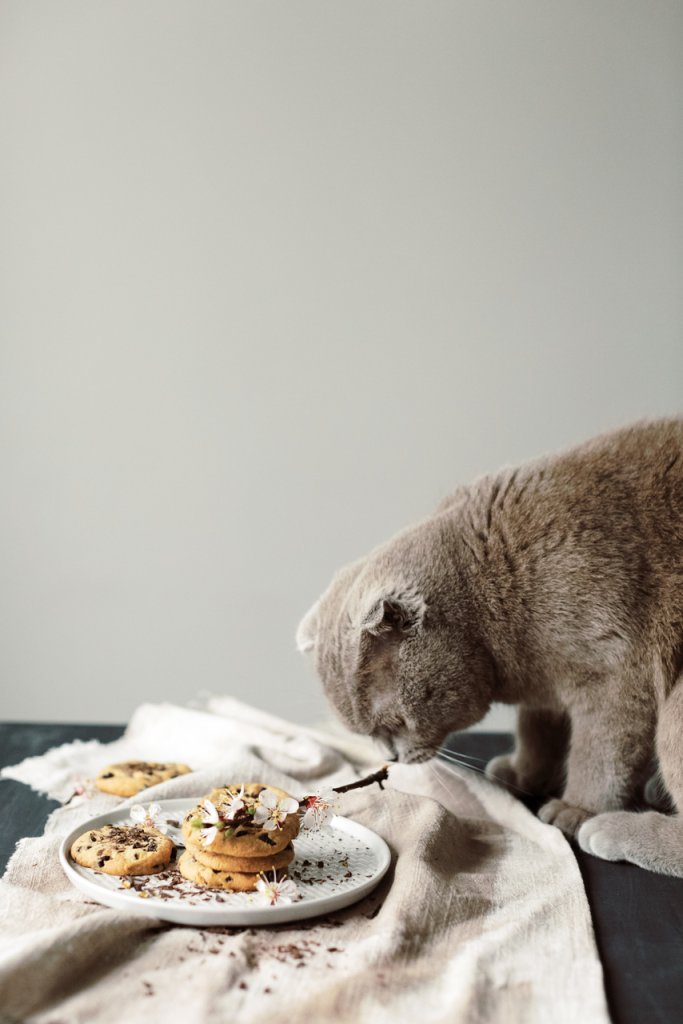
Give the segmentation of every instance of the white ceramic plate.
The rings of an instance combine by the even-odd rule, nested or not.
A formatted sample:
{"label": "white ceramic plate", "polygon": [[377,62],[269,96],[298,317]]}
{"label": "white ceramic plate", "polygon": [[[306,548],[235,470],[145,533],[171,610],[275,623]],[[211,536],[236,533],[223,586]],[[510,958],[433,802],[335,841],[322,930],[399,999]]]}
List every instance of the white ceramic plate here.
{"label": "white ceramic plate", "polygon": [[[105,874],[76,864],[68,854],[73,841],[84,832],[104,825],[130,822],[129,808],[93,817],[67,835],[60,847],[60,863],[73,885],[93,900],[119,910],[176,923],[201,926],[220,925],[268,925],[303,919],[335,911],[356,902],[369,893],[386,873],[390,863],[390,851],[384,840],[371,830],[347,818],[335,816],[329,828],[318,831],[303,830],[294,841],[295,857],[287,871],[298,887],[300,898],[292,903],[270,906],[261,904],[255,894],[202,889],[183,879],[175,869],[155,875],[125,878]],[[162,817],[180,823],[186,811],[196,804],[196,799],[160,801]],[[178,846],[184,845],[179,828],[170,825],[168,834]],[[124,882],[131,882],[131,888],[124,888]]]}

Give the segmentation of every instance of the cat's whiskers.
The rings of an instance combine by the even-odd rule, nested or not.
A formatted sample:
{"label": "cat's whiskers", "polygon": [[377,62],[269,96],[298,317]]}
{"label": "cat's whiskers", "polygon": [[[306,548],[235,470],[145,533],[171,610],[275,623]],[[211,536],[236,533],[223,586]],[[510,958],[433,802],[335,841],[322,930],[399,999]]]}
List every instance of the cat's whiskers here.
{"label": "cat's whiskers", "polygon": [[490,759],[481,758],[443,746],[437,747],[438,752],[450,755],[454,755],[460,758],[466,758],[480,764],[486,765]]}
{"label": "cat's whiskers", "polygon": [[427,762],[427,763],[437,779],[437,780],[444,789],[450,798],[451,793],[434,765],[432,760]]}
{"label": "cat's whiskers", "polygon": [[[486,775],[485,770],[474,765],[469,765],[455,757],[452,752],[444,748],[439,748],[439,756],[452,765],[456,765],[470,771],[477,772],[483,775],[500,788],[511,790],[528,797],[535,797],[538,795],[526,790],[511,783],[504,784]],[[455,772],[456,776],[459,773]]]}
{"label": "cat's whiskers", "polygon": [[[438,756],[447,761],[461,766],[474,772],[485,774],[485,769],[463,760],[454,752],[446,748],[438,748]],[[482,760],[482,764],[486,764],[488,762]]]}

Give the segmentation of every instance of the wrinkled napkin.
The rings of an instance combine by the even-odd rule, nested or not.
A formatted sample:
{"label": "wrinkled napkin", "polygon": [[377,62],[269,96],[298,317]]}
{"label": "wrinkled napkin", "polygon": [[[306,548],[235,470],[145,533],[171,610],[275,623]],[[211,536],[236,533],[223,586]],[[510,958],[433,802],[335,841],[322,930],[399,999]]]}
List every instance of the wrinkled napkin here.
{"label": "wrinkled napkin", "polygon": [[438,762],[416,766],[392,765],[386,790],[373,786],[342,795],[339,811],[376,831],[392,848],[392,867],[375,891],[355,905],[323,917],[269,927],[187,927],[119,912],[92,902],[68,883],[56,855],[63,835],[95,815],[142,799],[122,800],[97,792],[73,796],[74,788],[109,763],[130,758],[185,761],[197,771],[148,789],[141,801],[200,796],[227,779],[267,782],[299,797],[314,789],[347,783],[380,766],[381,760],[371,742],[333,727],[304,728],[266,714],[230,698],[214,698],[204,710],[145,704],[136,711],[124,736],[113,743],[71,743],[2,771],[68,803],[51,814],[43,837],[22,839],[0,883],[0,1021],[48,1024],[135,1024],[172,1018],[187,1024],[239,1022],[384,1024],[418,1020],[423,1024],[548,1024],[606,1024],[609,1018],[587,900],[574,856],[560,832],[541,823],[514,798],[479,775]]}

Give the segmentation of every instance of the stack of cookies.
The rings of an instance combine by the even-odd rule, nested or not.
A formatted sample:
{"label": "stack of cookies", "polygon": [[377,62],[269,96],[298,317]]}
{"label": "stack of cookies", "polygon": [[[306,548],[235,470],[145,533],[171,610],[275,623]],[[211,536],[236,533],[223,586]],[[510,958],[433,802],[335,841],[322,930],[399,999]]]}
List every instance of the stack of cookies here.
{"label": "stack of cookies", "polygon": [[[282,878],[294,856],[292,841],[299,832],[298,804],[290,795],[278,788],[257,783],[243,783],[215,789],[190,810],[183,820],[182,833],[187,847],[178,860],[179,870],[184,877],[198,886],[233,891],[253,891],[261,874],[274,871]],[[263,796],[273,812],[263,824],[259,823],[265,814]]]}

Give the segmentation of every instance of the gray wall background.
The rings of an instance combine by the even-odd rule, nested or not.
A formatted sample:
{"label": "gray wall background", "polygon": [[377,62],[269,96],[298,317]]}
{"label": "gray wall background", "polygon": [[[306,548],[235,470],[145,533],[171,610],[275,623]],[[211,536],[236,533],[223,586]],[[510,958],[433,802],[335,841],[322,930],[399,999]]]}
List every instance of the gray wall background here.
{"label": "gray wall background", "polygon": [[683,6],[680,2],[452,0],[280,0],[255,3],[200,0],[0,0],[0,390],[2,718],[122,721],[142,699],[186,701],[202,689],[225,692],[293,718],[311,722],[326,712],[318,685],[293,644],[297,622],[337,568],[429,511],[458,482],[638,417],[680,410],[683,379]]}

